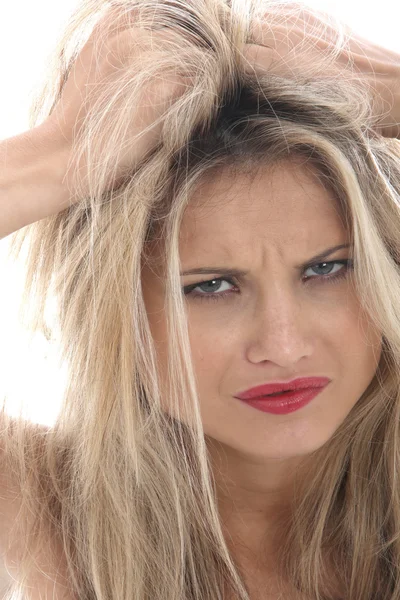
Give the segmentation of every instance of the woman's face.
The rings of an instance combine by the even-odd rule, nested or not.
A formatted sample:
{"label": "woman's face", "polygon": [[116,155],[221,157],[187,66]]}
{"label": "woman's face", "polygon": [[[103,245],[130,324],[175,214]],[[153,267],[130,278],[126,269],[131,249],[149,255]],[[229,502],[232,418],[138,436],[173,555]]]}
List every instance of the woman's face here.
{"label": "woman's face", "polygon": [[[229,170],[208,181],[197,191],[185,213],[181,228],[180,251],[182,271],[210,268],[209,274],[190,274],[182,277],[194,365],[198,385],[204,433],[236,456],[245,456],[256,461],[304,456],[321,447],[333,434],[349,413],[373,378],[381,355],[381,336],[362,311],[345,264],[340,262],[351,258],[351,247],[338,250],[323,259],[331,266],[318,262],[312,267],[304,267],[314,256],[332,247],[349,243],[348,233],[344,228],[335,199],[305,164],[286,162],[273,169],[260,169],[255,178],[232,176]],[[308,404],[299,410],[283,415],[261,412],[236,398],[239,392],[268,382],[309,376],[324,376],[331,380],[328,386]],[[145,299],[153,334],[163,362],[165,358],[166,331],[163,282],[147,269],[143,271],[143,281]],[[229,268],[243,270],[245,274],[234,279],[220,272]]]}

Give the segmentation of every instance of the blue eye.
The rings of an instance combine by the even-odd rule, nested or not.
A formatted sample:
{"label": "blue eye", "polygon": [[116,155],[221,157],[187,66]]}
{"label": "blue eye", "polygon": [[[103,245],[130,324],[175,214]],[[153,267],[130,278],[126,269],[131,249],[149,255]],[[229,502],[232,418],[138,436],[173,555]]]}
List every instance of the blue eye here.
{"label": "blue eye", "polygon": [[[207,300],[219,300],[231,295],[238,293],[237,283],[234,278],[216,278],[209,280],[195,283],[182,288],[184,295],[194,299]],[[353,261],[349,259],[336,261],[324,262],[308,266],[304,271],[312,270],[322,270],[322,274],[317,274],[317,276],[306,277],[306,285],[313,284],[333,283],[346,277],[350,269],[353,269]],[[236,287],[236,291],[228,290],[219,291],[221,287],[221,282],[226,282],[232,286]],[[203,292],[195,292],[196,288],[203,288]],[[339,268],[335,270],[335,265],[339,265]]]}

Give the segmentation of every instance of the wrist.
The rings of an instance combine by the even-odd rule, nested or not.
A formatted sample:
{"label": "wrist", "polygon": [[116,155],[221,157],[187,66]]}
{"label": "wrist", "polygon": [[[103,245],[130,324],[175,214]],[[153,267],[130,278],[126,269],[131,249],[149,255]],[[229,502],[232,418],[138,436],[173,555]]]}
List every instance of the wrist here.
{"label": "wrist", "polygon": [[64,189],[64,179],[66,174],[69,154],[69,149],[66,141],[62,140],[60,137],[59,131],[55,129],[50,121],[46,121],[26,132],[27,138],[36,157],[35,163],[39,171],[46,173],[53,185],[58,185]]}
{"label": "wrist", "polygon": [[67,150],[52,133],[51,129],[46,125],[41,125],[11,138],[0,141],[0,239],[15,231],[35,222],[56,214],[70,206],[71,202],[71,194],[63,182],[67,163]]}

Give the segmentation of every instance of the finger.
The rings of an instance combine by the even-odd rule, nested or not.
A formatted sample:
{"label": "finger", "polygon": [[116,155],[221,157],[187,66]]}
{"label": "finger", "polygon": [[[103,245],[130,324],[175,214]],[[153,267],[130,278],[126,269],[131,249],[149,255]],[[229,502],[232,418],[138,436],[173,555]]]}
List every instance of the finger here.
{"label": "finger", "polygon": [[244,71],[249,74],[254,74],[255,71],[263,75],[267,73],[271,67],[272,63],[274,50],[270,47],[263,46],[256,44],[246,44],[242,53],[245,60],[244,63]]}
{"label": "finger", "polygon": [[138,19],[139,12],[137,8],[124,9],[120,6],[113,6],[107,10],[96,24],[89,39],[98,39],[99,37],[103,39],[111,37],[135,26],[135,24]]}

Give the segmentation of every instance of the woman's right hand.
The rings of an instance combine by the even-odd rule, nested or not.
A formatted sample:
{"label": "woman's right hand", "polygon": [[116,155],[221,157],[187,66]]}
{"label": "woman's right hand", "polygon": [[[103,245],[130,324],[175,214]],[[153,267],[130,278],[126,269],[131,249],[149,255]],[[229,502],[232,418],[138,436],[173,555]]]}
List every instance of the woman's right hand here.
{"label": "woman's right hand", "polygon": [[[173,40],[178,34],[169,29],[151,30],[135,27],[135,8],[126,13],[117,7],[112,7],[99,21],[77,58],[62,91],[62,97],[42,126],[52,137],[58,139],[60,146],[67,150],[72,149],[73,140],[78,133],[85,117],[91,110],[96,94],[88,95],[97,85],[103,88],[107,83],[115,81],[121,69],[138,60],[142,54],[149,52],[149,42],[154,41]],[[121,146],[126,148],[113,174],[109,174],[108,187],[118,186],[125,174],[134,168],[141,159],[157,144],[162,128],[162,122],[152,128],[136,141],[136,135],[148,127],[163,114],[187,87],[190,77],[184,78],[176,74],[166,74],[162,81],[156,81],[143,90],[142,111],[132,111],[132,121],[126,131],[126,139],[121,140]],[[74,192],[72,181],[77,173],[84,173],[86,165],[82,157],[79,165],[69,162],[69,167],[64,182],[70,191]],[[129,139],[134,139],[135,144],[129,144]],[[153,51],[155,60],[157,51]],[[121,94],[121,102],[125,101]]]}
{"label": "woman's right hand", "polygon": [[[277,14],[267,12],[253,24],[252,44],[246,44],[243,53],[246,60],[245,71],[251,73],[255,71],[262,75],[271,73],[291,78],[295,75],[308,73],[321,79],[332,74],[331,69],[321,70],[320,59],[332,54],[336,46],[338,35],[337,28],[330,25],[331,15],[303,6],[296,2],[291,2],[279,8]],[[385,137],[400,138],[400,54],[388,49],[360,36],[349,27],[342,22],[347,43],[336,56],[333,66],[338,73],[358,79],[368,85],[374,99],[373,112],[377,119],[375,132]]]}

